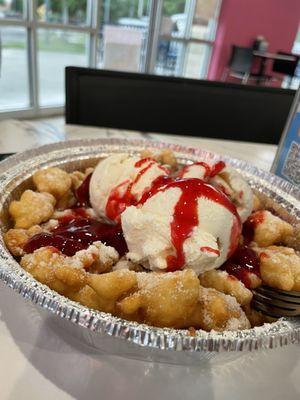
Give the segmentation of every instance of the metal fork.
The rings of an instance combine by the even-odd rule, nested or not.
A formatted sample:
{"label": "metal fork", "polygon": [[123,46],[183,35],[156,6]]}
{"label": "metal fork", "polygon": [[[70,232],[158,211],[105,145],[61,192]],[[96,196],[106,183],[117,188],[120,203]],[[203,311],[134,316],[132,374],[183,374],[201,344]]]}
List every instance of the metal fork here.
{"label": "metal fork", "polygon": [[262,312],[267,315],[273,317],[277,318],[282,317],[293,317],[300,316],[300,291],[286,291],[265,286],[262,286],[252,291],[254,295],[253,297],[252,304],[255,309]]}

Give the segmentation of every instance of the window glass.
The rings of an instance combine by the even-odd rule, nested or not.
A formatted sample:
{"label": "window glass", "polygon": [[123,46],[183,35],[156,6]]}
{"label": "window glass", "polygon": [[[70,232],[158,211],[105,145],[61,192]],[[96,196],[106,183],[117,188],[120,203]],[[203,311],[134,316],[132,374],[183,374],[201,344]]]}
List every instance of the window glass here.
{"label": "window glass", "polygon": [[160,35],[170,35],[176,37],[183,37],[186,27],[187,17],[185,12],[186,6],[186,0],[164,0],[162,8],[162,15],[160,31]]}
{"label": "window glass", "polygon": [[23,18],[24,8],[23,0],[0,0],[0,19],[21,19]]}
{"label": "window glass", "polygon": [[220,0],[196,0],[195,12],[193,18],[191,30],[191,37],[195,39],[200,39],[213,40],[214,38],[217,22],[218,12]]}
{"label": "window glass", "polygon": [[0,111],[4,111],[7,109],[15,109],[24,108],[29,106],[28,66],[27,62],[26,33],[25,28],[12,26],[6,26],[4,27],[0,27]]}
{"label": "window glass", "polygon": [[37,5],[36,14],[39,21],[51,23],[57,23],[77,25],[83,25],[87,24],[87,0],[37,0]]}
{"label": "window glass", "polygon": [[185,57],[185,63],[183,71],[183,76],[187,78],[201,79],[205,79],[209,62],[212,46],[205,44],[201,44],[190,42],[187,46]]}
{"label": "window glass", "polygon": [[176,41],[162,39],[162,37],[159,41],[158,46],[156,57],[155,72],[156,74],[163,75],[172,76],[176,76],[180,75],[181,67],[181,61],[183,60],[182,56],[184,49],[184,44]]}
{"label": "window glass", "polygon": [[213,41],[220,0],[196,0],[194,4],[196,8],[191,8],[192,3],[184,0],[163,0],[162,14],[156,58],[155,73],[165,75],[183,76],[197,79],[206,77],[208,67],[211,53],[212,44],[199,43],[199,40],[204,40]]}
{"label": "window glass", "polygon": [[58,105],[63,105],[65,100],[65,92],[64,79],[66,66],[88,66],[88,34],[61,30],[38,29],[38,56],[39,78],[39,94],[41,106]]}
{"label": "window glass", "polygon": [[145,63],[147,41],[149,20],[149,1],[113,0],[104,0],[101,6],[100,35],[98,55],[98,67],[107,69],[138,72],[143,70]]}

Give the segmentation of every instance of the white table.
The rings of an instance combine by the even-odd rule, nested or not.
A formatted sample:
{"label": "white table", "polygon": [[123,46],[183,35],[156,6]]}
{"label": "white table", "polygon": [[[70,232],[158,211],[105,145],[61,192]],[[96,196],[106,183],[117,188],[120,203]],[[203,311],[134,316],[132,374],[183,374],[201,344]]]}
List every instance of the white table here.
{"label": "white table", "polygon": [[[109,137],[134,138],[145,138],[151,140],[157,140],[194,147],[199,147],[222,154],[226,154],[255,164],[256,166],[265,170],[269,170],[275,155],[277,146],[273,145],[212,139],[204,138],[198,138],[186,136],[178,136],[148,133],[144,134],[137,132],[104,128],[82,127],[71,125],[64,125],[63,118],[53,118],[36,121],[25,121],[7,120],[0,122],[0,153],[8,153],[20,151],[40,145],[68,139],[91,138]],[[199,125],[199,131],[201,131],[201,125]]]}
{"label": "white table", "polygon": [[[250,353],[226,364],[206,366],[205,368],[168,365],[137,361],[111,355],[96,353],[60,331],[55,330],[47,317],[36,314],[25,300],[1,283],[0,288],[0,308],[1,312],[0,329],[0,398],[4,400],[27,399],[33,400],[98,399],[128,400],[141,399],[145,400],[162,399],[178,400],[183,399],[244,399],[296,400],[300,398],[300,347],[294,345],[266,352]],[[37,144],[68,138],[105,136],[140,137],[138,133],[119,132],[92,128],[64,127],[61,119],[51,121],[18,123],[12,122],[0,125],[0,153],[19,151]],[[175,142],[192,146],[198,146],[251,161],[261,168],[269,169],[276,150],[276,146],[232,142],[216,140],[157,135],[148,134],[148,138]],[[12,135],[9,126],[14,128],[15,137],[9,142]]]}

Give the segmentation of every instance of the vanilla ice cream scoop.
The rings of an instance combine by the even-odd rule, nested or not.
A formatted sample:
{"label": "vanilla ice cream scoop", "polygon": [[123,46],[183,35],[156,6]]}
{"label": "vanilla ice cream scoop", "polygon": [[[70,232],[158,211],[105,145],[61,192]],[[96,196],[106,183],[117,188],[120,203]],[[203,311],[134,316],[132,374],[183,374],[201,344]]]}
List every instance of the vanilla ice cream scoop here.
{"label": "vanilla ice cream scoop", "polygon": [[222,161],[216,162],[209,160],[205,160],[186,166],[180,171],[179,176],[183,178],[195,178],[202,179],[219,189],[231,199],[236,206],[240,217],[243,223],[248,218],[252,211],[253,207],[253,194],[251,188],[239,173],[232,168],[228,166]]}
{"label": "vanilla ice cream scoop", "polygon": [[227,260],[237,247],[241,231],[241,221],[234,205],[227,196],[212,186],[199,179],[176,179],[168,178],[163,182],[154,183],[150,191],[145,193],[137,205],[128,207],[121,215],[121,222],[124,235],[129,251],[127,258],[134,262],[142,264],[146,268],[153,270],[163,270],[172,271],[184,268],[192,268],[198,274],[211,269],[217,268]]}
{"label": "vanilla ice cream scoop", "polygon": [[150,188],[152,184],[157,178],[168,175],[169,171],[154,160],[146,158],[142,159],[140,157],[122,153],[110,156],[99,162],[92,175],[89,188],[90,198],[91,205],[99,217],[112,221],[118,221],[121,213],[125,210],[126,207],[137,203],[140,199],[144,192]]}

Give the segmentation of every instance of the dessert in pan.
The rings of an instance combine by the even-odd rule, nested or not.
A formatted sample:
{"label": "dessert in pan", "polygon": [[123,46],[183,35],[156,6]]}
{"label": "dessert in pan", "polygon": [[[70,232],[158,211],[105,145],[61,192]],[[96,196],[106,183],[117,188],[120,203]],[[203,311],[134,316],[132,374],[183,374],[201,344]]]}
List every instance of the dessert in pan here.
{"label": "dessert in pan", "polygon": [[56,167],[38,170],[32,177],[35,190],[24,190],[19,199],[11,202],[9,209],[13,225],[4,235],[6,245],[24,269],[36,279],[61,294],[90,308],[110,313],[125,319],[159,327],[188,328],[192,334],[198,329],[209,331],[241,330],[260,325],[271,319],[252,308],[253,289],[263,285],[288,291],[300,291],[299,231],[281,218],[267,204],[257,197],[240,174],[222,161],[202,160],[183,167],[178,164],[175,156],[169,149],[157,154],[145,150],[140,155],[114,154],[100,161],[95,169],[68,172]]}

